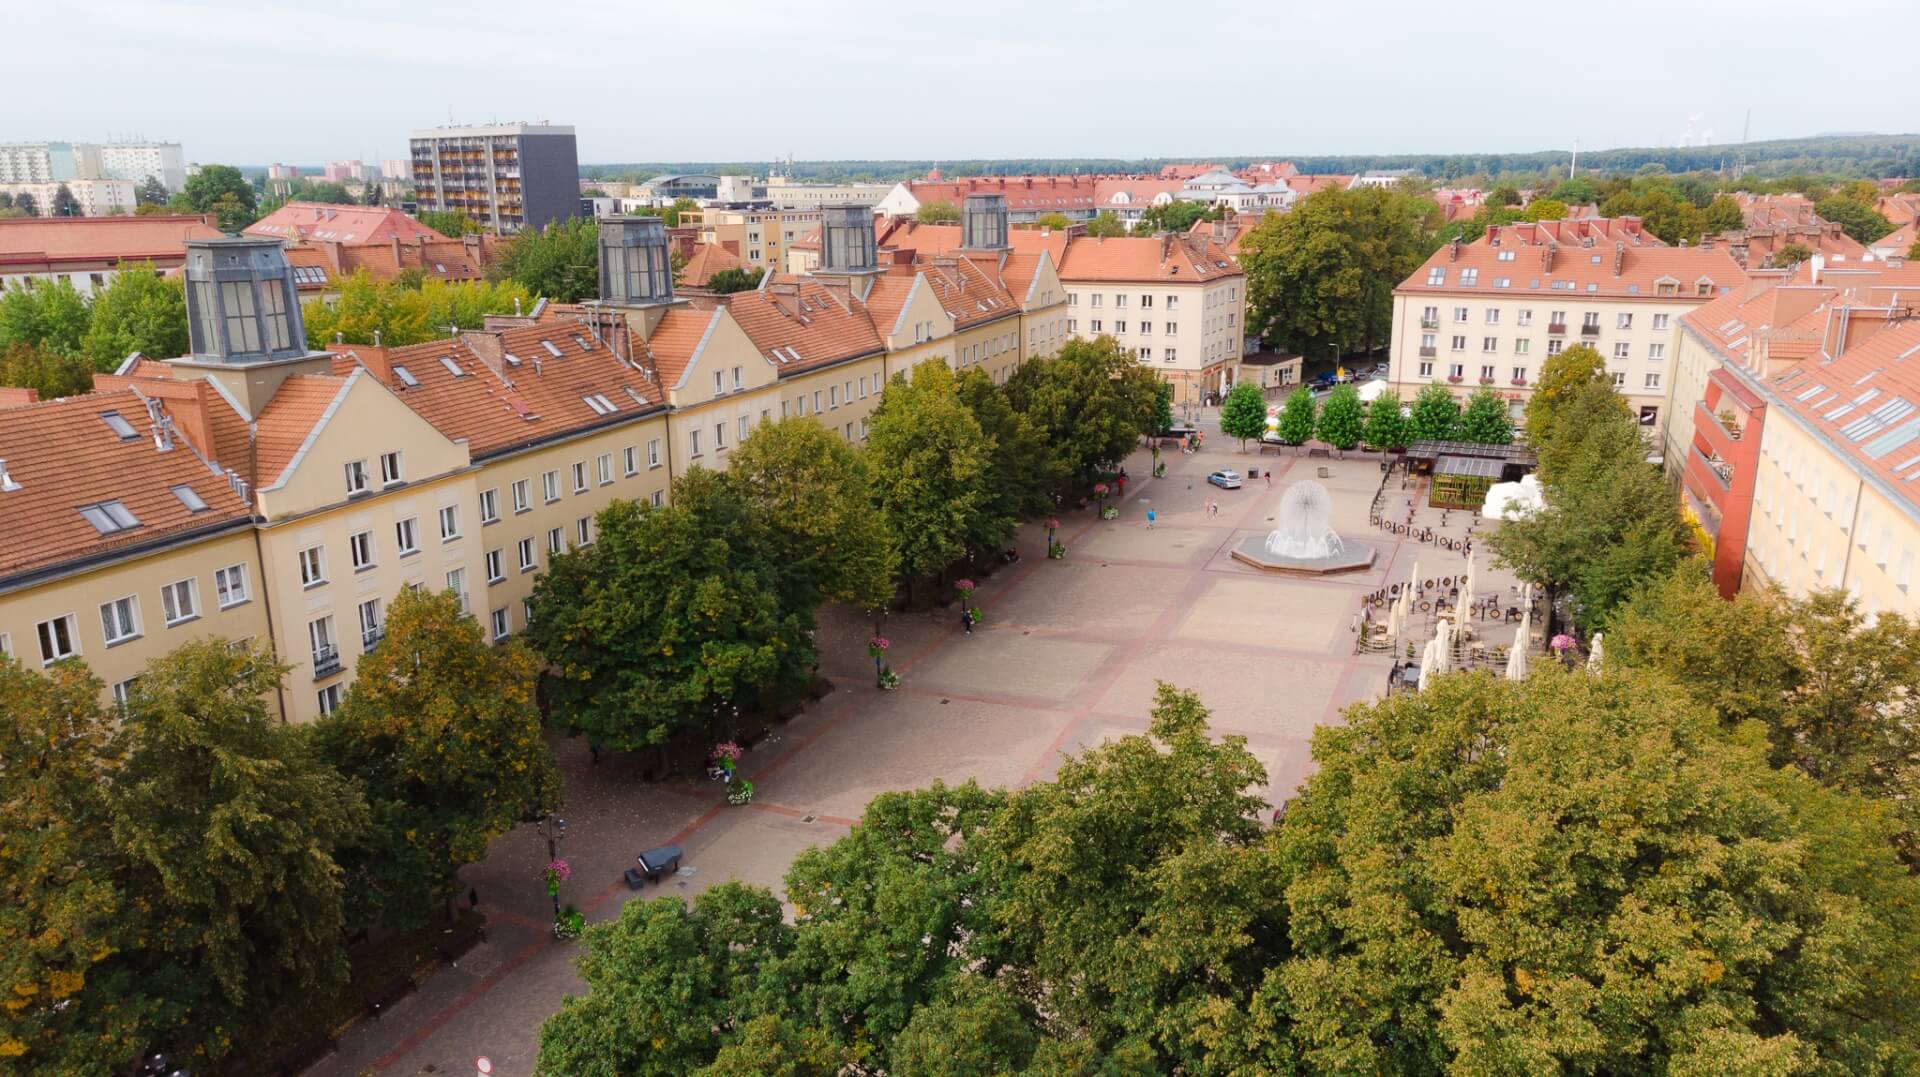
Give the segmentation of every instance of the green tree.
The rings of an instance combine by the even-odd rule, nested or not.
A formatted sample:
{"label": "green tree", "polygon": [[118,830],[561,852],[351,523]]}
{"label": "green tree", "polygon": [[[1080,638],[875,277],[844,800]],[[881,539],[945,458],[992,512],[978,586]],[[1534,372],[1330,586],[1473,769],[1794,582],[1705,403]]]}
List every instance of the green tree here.
{"label": "green tree", "polygon": [[22,192],[15,196],[13,206],[26,217],[40,217],[40,211],[36,201],[30,193]]}
{"label": "green tree", "polygon": [[1172,430],[1174,422],[1173,405],[1174,392],[1171,383],[1162,380],[1158,386],[1151,434],[1159,434]]}
{"label": "green tree", "polygon": [[1406,436],[1409,441],[1453,439],[1458,430],[1461,410],[1459,403],[1451,391],[1444,386],[1436,383],[1422,387],[1412,403],[1406,427]]}
{"label": "green tree", "polygon": [[1493,187],[1487,194],[1486,203],[1495,206],[1518,206],[1522,204],[1523,198],[1512,183],[1500,183]]}
{"label": "green tree", "polygon": [[431,594],[403,588],[387,608],[386,635],[360,661],[344,705],[313,727],[321,755],[362,787],[375,821],[359,857],[345,858],[362,923],[377,917],[393,927],[414,928],[427,921],[431,898],[441,899],[450,918],[459,869],[484,857],[488,843],[523,820],[558,805],[560,778],[541,734],[541,717],[534,702],[537,662],[516,640],[491,647],[452,591]]}
{"label": "green tree", "polygon": [[1251,1028],[1291,1021],[1301,1066],[1312,1071],[1469,1072],[1758,1072],[1900,1070],[1920,1063],[1910,1021],[1916,1006],[1916,881],[1885,850],[1887,822],[1861,803],[1769,766],[1757,737],[1725,737],[1710,714],[1684,702],[1665,677],[1620,671],[1596,676],[1545,669],[1519,684],[1480,675],[1445,676],[1427,690],[1348,710],[1345,723],[1315,733],[1316,773],[1289,806],[1277,843],[1288,888],[1294,954],[1268,977],[1248,1009]]}
{"label": "green tree", "polygon": [[0,784],[0,922],[0,990],[11,1003],[0,1009],[0,1063],[21,1073],[78,1074],[112,1072],[147,1046],[145,1036],[158,1028],[168,1004],[146,992],[123,955],[139,938],[139,912],[122,891],[115,863],[107,779],[125,764],[127,739],[99,704],[102,685],[80,662],[59,662],[43,675],[25,670],[9,656],[0,655]]}
{"label": "green tree", "polygon": [[1704,212],[1689,201],[1668,181],[1657,179],[1649,181],[1637,181],[1628,188],[1610,196],[1601,204],[1602,214],[1609,217],[1632,215],[1642,218],[1647,231],[1669,244],[1696,244],[1708,227]]}
{"label": "green tree", "polygon": [[1738,201],[1733,197],[1722,194],[1714,197],[1708,204],[1704,212],[1706,232],[1714,234],[1743,229],[1745,225],[1744,213]]}
{"label": "green tree", "polygon": [[[676,483],[676,504],[660,508],[617,501],[598,514],[596,543],[557,555],[535,584],[526,639],[550,666],[546,695],[557,723],[584,732],[594,743],[621,751],[663,745],[684,728],[724,733],[732,707],[772,685],[802,677],[814,658],[804,617],[782,604],[776,571],[753,555],[752,537],[737,526],[718,526],[711,516],[737,522],[747,510],[732,489],[698,467]],[[681,503],[683,491],[710,508],[701,515]]]}
{"label": "green tree", "polygon": [[465,235],[482,233],[487,229],[463,210],[426,210],[417,215],[420,223],[449,238],[457,238]]}
{"label": "green tree", "polygon": [[741,525],[752,528],[751,542],[782,575],[789,607],[803,609],[810,623],[814,610],[825,600],[865,609],[880,606],[892,597],[896,552],[884,517],[875,506],[871,460],[831,429],[808,417],[792,417],[758,426],[734,451],[724,480],[735,487],[749,508]]}
{"label": "green tree", "polygon": [[487,314],[503,314],[533,306],[533,295],[516,280],[462,281],[427,280],[411,283],[405,278],[388,281],[376,280],[363,269],[338,282],[339,293],[335,301],[311,300],[302,305],[309,346],[318,349],[338,339],[348,343],[369,344],[377,331],[384,346],[401,346],[445,338],[450,324],[466,330],[482,328]]}
{"label": "green tree", "polygon": [[1284,444],[1297,446],[1303,444],[1313,436],[1317,417],[1317,405],[1310,390],[1303,386],[1296,389],[1289,395],[1277,417],[1276,437]]}
{"label": "green tree", "polygon": [[1005,391],[980,367],[971,367],[961,372],[956,381],[957,393],[991,444],[980,528],[969,538],[969,547],[991,550],[1010,541],[1019,521],[1046,513],[1054,508],[1053,496],[1067,480],[1062,462],[1028,416],[1014,410]]}
{"label": "green tree", "polygon": [[705,287],[707,291],[721,295],[753,290],[758,287],[765,273],[764,268],[752,267],[748,269],[728,268],[711,274]]}
{"label": "green tree", "polygon": [[248,224],[256,206],[257,191],[235,167],[214,164],[203,166],[187,180],[178,198],[187,211],[197,213],[220,213],[222,199],[231,199],[249,217]]}
{"label": "green tree", "polygon": [[19,344],[36,345],[63,355],[85,355],[83,343],[89,326],[90,310],[86,301],[65,278],[49,281],[33,281],[27,287],[11,289],[0,295],[0,349]]}
{"label": "green tree", "polygon": [[1101,211],[1094,217],[1085,222],[1084,235],[1091,238],[1124,236],[1128,234],[1126,225],[1114,211]]}
{"label": "green tree", "polygon": [[224,233],[237,234],[258,219],[257,214],[234,195],[224,193],[212,205],[209,211],[215,219],[216,224]]}
{"label": "green tree", "polygon": [[549,224],[539,231],[523,231],[504,244],[487,270],[489,279],[496,282],[512,279],[532,294],[558,302],[571,303],[597,298],[599,293],[597,224],[589,218],[573,218]]}
{"label": "green tree", "polygon": [[313,997],[337,987],[345,977],[343,891],[334,851],[367,827],[367,808],[356,790],[314,754],[306,737],[270,712],[267,704],[287,671],[268,654],[211,637],[186,644],[150,664],[136,684],[124,716],[129,751],[125,763],[113,775],[109,808],[123,894],[139,913],[137,938],[117,957],[137,970],[139,988],[165,1023],[143,1031],[145,1042],[218,1059],[229,1052],[238,1033],[282,1001]]}
{"label": "green tree", "polygon": [[1063,214],[1056,212],[1049,212],[1038,217],[1034,223],[1036,227],[1059,231],[1063,231],[1071,227],[1072,221]]}
{"label": "green tree", "polygon": [[1251,438],[1258,439],[1265,432],[1266,404],[1262,391],[1251,382],[1239,381],[1231,388],[1221,406],[1219,425],[1225,435],[1239,440],[1241,451],[1246,452],[1246,441]]}
{"label": "green tree", "polygon": [[1363,427],[1363,406],[1354,387],[1349,384],[1334,387],[1321,409],[1315,427],[1316,438],[1338,450],[1350,450],[1360,443]]}
{"label": "green tree", "polygon": [[97,369],[110,371],[135,351],[154,358],[169,358],[188,354],[189,340],[184,289],[181,279],[161,277],[150,265],[122,265],[110,282],[93,297],[89,324],[81,345]]}
{"label": "green tree", "polygon": [[94,368],[81,356],[55,352],[33,343],[17,342],[0,349],[0,385],[34,389],[43,400],[78,395],[91,391]]}
{"label": "green tree", "polygon": [[57,218],[69,218],[83,216],[80,205],[67,184],[62,183],[58,186],[52,199],[48,215]]}
{"label": "green tree", "polygon": [[1916,239],[1914,243],[1910,246],[1907,252],[1907,258],[1910,260],[1920,260],[1920,239]]}
{"label": "green tree", "polygon": [[1396,390],[1388,389],[1370,403],[1367,408],[1362,440],[1367,447],[1378,453],[1403,450],[1406,443],[1406,418],[1403,412],[1403,404]]}
{"label": "green tree", "polygon": [[1248,297],[1247,328],[1271,344],[1306,356],[1386,342],[1390,334],[1392,290],[1430,254],[1430,223],[1438,220],[1437,206],[1425,197],[1377,188],[1354,190],[1332,188],[1310,195],[1285,214],[1268,215],[1243,238],[1240,262],[1246,274]]}
{"label": "green tree", "polygon": [[1483,386],[1472,393],[1460,415],[1456,430],[1462,440],[1483,444],[1508,444],[1514,440],[1513,424],[1507,403],[1496,390]]}
{"label": "green tree", "polygon": [[1530,221],[1549,221],[1565,219],[1569,211],[1568,204],[1553,198],[1538,198],[1529,203],[1522,211],[1522,219]]}
{"label": "green tree", "polygon": [[1834,196],[1817,202],[1814,207],[1816,215],[1827,221],[1839,223],[1846,234],[1862,244],[1872,244],[1895,229],[1891,222],[1874,208],[1872,202],[1864,202],[1841,196]]}
{"label": "green tree", "polygon": [[1567,205],[1590,205],[1598,203],[1600,199],[1598,188],[1591,178],[1584,176],[1574,176],[1560,182],[1548,196]]}
{"label": "green tree", "polygon": [[1066,475],[1084,488],[1121,461],[1139,445],[1141,437],[1159,432],[1154,429],[1161,385],[1159,377],[1109,336],[1093,340],[1073,339],[1062,345],[1053,357],[1025,362],[1005,383],[1009,402],[1033,424],[1056,454]]}
{"label": "green tree", "polygon": [[1167,203],[1149,206],[1134,226],[1133,234],[1149,236],[1163,232],[1182,233],[1187,231],[1198,221],[1219,219],[1222,212],[1221,207],[1188,200],[1176,199]]}
{"label": "green tree", "polygon": [[667,206],[660,208],[659,214],[662,218],[665,225],[670,228],[679,227],[681,218],[685,212],[698,209],[698,203],[693,199],[685,197],[679,197]]}
{"label": "green tree", "polygon": [[1769,264],[1775,266],[1790,266],[1799,264],[1808,260],[1813,256],[1814,252],[1806,245],[1795,242],[1790,242],[1771,255],[1768,260]]}
{"label": "green tree", "polygon": [[911,378],[898,375],[887,384],[871,424],[868,447],[873,466],[877,498],[910,593],[915,580],[937,577],[968,552],[967,541],[981,532],[990,501],[987,485],[994,447],[956,391],[953,376],[944,363],[928,362],[911,369]]}
{"label": "green tree", "polygon": [[1526,404],[1526,424],[1531,440],[1537,445],[1550,436],[1556,425],[1559,412],[1576,393],[1587,385],[1608,383],[1604,358],[1590,345],[1578,344],[1546,359],[1533,391]]}
{"label": "green tree", "polygon": [[961,218],[959,209],[950,201],[940,200],[933,200],[919,206],[915,214],[916,221],[921,224],[958,223]]}

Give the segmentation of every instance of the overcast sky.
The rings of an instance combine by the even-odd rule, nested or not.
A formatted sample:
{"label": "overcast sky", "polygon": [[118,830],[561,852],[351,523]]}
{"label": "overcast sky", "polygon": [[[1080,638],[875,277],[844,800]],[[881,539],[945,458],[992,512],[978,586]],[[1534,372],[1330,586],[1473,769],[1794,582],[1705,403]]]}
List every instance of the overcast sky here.
{"label": "overcast sky", "polygon": [[[630,161],[900,158],[1209,156],[1502,151],[1649,145],[1738,140],[1749,106],[1753,140],[1847,131],[1902,132],[1919,126],[1907,65],[1822,56],[1807,43],[1841,29],[1827,14],[1784,0],[1562,4],[1210,0],[1194,3],[907,0],[319,0],[90,0],[84,6],[0,0],[0,66],[9,101],[0,111],[0,140],[97,141],[131,135],[181,142],[190,161],[250,164],[401,157],[413,128],[522,118],[575,125],[582,163]],[[1899,0],[1859,0],[1846,6],[1847,42],[1893,48],[1912,10]]]}

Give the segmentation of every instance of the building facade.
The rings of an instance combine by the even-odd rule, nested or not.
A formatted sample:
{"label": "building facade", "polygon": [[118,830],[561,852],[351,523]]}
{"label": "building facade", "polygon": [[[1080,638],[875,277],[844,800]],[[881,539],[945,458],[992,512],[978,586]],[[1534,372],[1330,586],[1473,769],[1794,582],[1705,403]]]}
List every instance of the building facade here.
{"label": "building facade", "polygon": [[0,218],[0,291],[30,286],[35,281],[65,280],[83,295],[92,296],[123,269],[173,271],[184,265],[188,241],[217,238],[222,234],[210,218],[193,215],[159,215],[68,218]]}
{"label": "building facade", "polygon": [[413,132],[411,139],[411,172],[420,209],[435,211],[462,211],[489,228],[504,234],[538,228],[576,216],[579,208],[577,150],[574,130],[571,126],[511,124],[503,125],[440,128]]}
{"label": "building facade", "polygon": [[696,228],[701,242],[723,247],[735,253],[750,266],[777,271],[787,265],[786,252],[790,246],[818,228],[821,215],[819,210],[711,206],[702,209],[682,212],[680,226]]}

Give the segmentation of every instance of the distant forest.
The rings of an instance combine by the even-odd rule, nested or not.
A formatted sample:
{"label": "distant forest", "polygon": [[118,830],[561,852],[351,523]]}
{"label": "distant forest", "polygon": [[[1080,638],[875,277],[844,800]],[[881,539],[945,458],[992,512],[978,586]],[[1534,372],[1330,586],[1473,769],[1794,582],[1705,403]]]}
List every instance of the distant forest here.
{"label": "distant forest", "polygon": [[[937,165],[947,176],[1154,172],[1164,164],[1209,161],[1233,167],[1259,161],[1291,160],[1302,172],[1350,174],[1375,169],[1410,169],[1433,181],[1492,180],[1526,181],[1565,178],[1569,152],[1555,150],[1514,154],[1390,154],[1330,156],[1275,153],[1248,155],[1204,155],[1176,158],[1112,159],[1088,158],[968,160],[863,160],[795,162],[794,171],[800,179],[821,182],[892,182],[922,176]],[[1604,173],[1640,173],[1708,171],[1758,176],[1813,175],[1867,179],[1920,176],[1920,134],[1824,136],[1698,147],[1650,147],[1581,151],[1581,169]],[[765,174],[769,161],[739,162],[649,162],[582,166],[581,177],[610,182],[640,182],[655,175],[672,173]]]}

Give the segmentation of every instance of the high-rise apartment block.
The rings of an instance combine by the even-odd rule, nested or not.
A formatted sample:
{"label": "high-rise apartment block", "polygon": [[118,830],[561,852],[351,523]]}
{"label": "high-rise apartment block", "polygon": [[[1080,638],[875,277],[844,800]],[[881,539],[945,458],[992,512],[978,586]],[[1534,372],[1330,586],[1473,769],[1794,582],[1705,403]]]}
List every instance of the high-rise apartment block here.
{"label": "high-rise apartment block", "polygon": [[578,162],[574,130],[571,126],[508,124],[470,127],[448,127],[414,132],[411,137],[412,169],[420,210],[462,211],[482,224],[503,232],[536,229],[579,213]]}
{"label": "high-rise apartment block", "polygon": [[87,143],[41,142],[0,144],[0,183],[19,184],[56,183],[83,180],[124,180],[137,185],[150,176],[164,184],[170,192],[182,190],[187,176],[181,146],[176,143]]}

